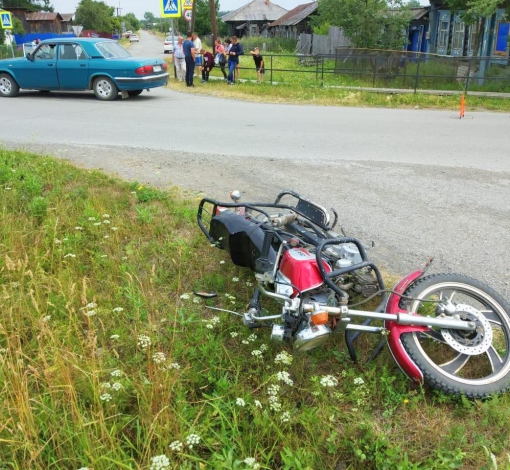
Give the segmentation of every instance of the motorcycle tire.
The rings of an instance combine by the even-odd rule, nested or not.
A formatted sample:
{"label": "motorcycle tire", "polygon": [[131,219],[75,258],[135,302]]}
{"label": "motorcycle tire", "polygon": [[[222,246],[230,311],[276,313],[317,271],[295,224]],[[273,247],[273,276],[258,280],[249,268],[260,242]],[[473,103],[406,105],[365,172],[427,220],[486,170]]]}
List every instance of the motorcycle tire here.
{"label": "motorcycle tire", "polygon": [[447,394],[460,394],[470,398],[483,398],[503,392],[510,388],[510,304],[491,288],[480,282],[463,275],[453,274],[436,274],[419,279],[403,293],[414,300],[405,300],[401,303],[410,312],[425,316],[437,316],[442,312],[438,311],[439,302],[423,302],[422,300],[443,300],[448,299],[454,304],[461,319],[475,322],[477,326],[476,331],[465,331],[432,327],[428,332],[408,332],[401,335],[402,345],[423,374],[425,383]]}

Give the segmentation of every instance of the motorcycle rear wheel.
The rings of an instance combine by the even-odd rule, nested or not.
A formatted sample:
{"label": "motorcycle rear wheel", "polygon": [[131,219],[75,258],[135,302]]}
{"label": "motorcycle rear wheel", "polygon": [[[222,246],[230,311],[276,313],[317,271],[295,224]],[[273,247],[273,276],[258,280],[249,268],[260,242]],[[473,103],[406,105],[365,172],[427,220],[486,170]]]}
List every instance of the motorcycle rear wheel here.
{"label": "motorcycle rear wheel", "polygon": [[478,327],[473,332],[435,328],[425,332],[414,332],[401,334],[401,343],[423,374],[425,383],[447,394],[461,394],[471,398],[482,398],[503,392],[510,387],[510,304],[487,285],[465,276],[456,274],[435,274],[420,279],[405,291],[404,295],[418,300],[407,300],[402,302],[408,311],[424,316],[438,316],[439,302],[425,302],[421,300],[449,300],[457,307],[456,315],[467,321],[474,321]]}

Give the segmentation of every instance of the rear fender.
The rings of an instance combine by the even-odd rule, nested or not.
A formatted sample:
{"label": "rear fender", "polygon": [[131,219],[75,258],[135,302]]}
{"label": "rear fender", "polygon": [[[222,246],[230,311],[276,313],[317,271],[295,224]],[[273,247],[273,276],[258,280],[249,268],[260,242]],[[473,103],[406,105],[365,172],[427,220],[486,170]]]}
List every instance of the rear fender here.
{"label": "rear fender", "polygon": [[[404,348],[400,338],[403,333],[428,331],[427,327],[407,325],[401,325],[393,321],[385,321],[385,327],[389,332],[387,339],[390,352],[401,369],[414,383],[423,383],[423,374]],[[401,296],[412,283],[424,273],[420,270],[412,273],[400,280],[394,288],[388,299],[386,306],[386,313],[398,314],[399,313],[410,313],[399,307]]]}

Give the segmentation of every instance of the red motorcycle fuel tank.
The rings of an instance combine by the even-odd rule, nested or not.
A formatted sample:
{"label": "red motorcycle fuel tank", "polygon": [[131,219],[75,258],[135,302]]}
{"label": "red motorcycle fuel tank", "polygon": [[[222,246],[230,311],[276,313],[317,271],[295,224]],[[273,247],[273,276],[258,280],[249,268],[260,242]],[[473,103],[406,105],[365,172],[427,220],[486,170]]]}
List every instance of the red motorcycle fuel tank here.
{"label": "red motorcycle fuel tank", "polygon": [[[298,289],[302,292],[316,288],[322,285],[323,281],[322,277],[318,268],[316,256],[310,253],[304,248],[293,248],[286,251],[280,264],[280,272]],[[328,263],[322,261],[326,272],[331,272],[331,268]],[[294,290],[294,296],[298,292]]]}

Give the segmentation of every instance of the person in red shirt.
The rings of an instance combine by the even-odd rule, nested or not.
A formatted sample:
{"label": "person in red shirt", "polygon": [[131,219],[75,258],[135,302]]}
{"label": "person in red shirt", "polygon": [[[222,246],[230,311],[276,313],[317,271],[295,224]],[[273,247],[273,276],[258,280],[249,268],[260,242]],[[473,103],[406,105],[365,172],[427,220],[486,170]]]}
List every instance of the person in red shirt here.
{"label": "person in red shirt", "polygon": [[202,65],[202,83],[206,83],[209,79],[209,74],[215,64],[214,61],[214,56],[209,52],[204,49],[201,50],[203,64]]}

